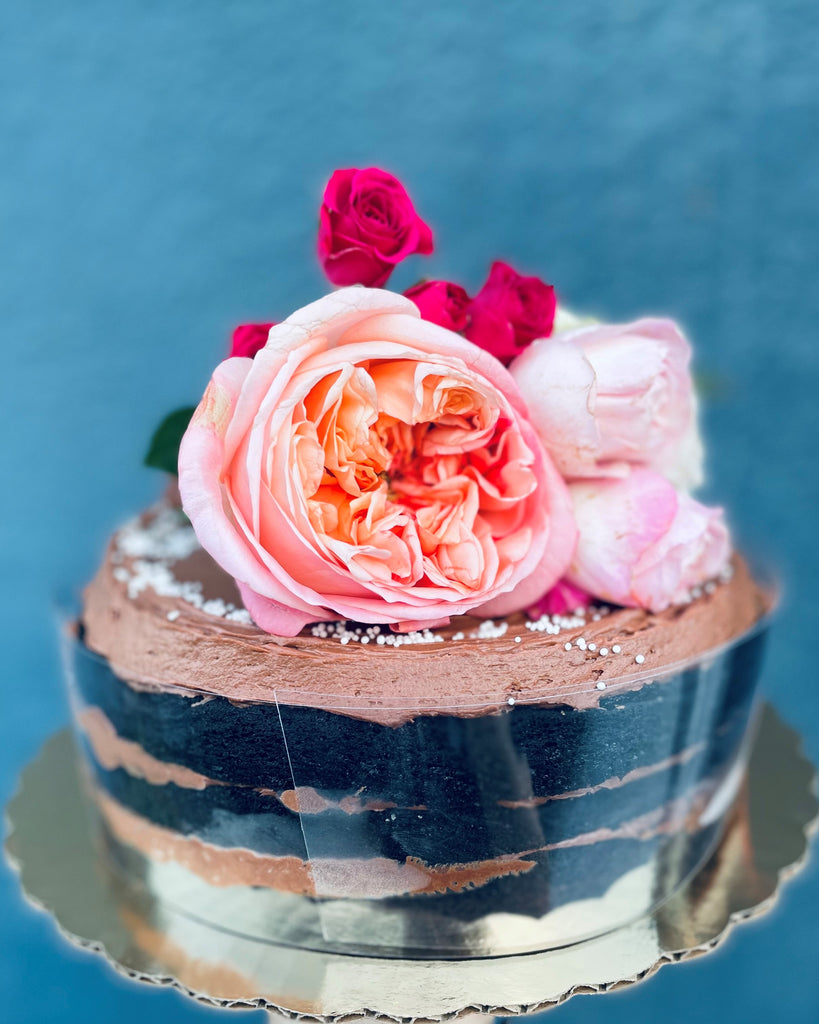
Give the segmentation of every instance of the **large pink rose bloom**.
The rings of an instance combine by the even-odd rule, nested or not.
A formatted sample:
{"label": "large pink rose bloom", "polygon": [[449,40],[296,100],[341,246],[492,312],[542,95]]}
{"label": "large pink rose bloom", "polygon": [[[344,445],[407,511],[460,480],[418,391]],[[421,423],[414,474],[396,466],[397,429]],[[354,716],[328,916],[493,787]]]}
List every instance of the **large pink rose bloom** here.
{"label": "large pink rose bloom", "polygon": [[497,361],[455,333],[421,319],[417,307],[405,297],[379,290],[349,287],[313,303],[272,328],[266,346],[253,358],[230,358],[218,366],[181,445],[178,477],[183,505],[204,548],[237,580],[245,605],[260,628],[279,635],[295,635],[306,623],[340,617],[407,628],[438,624],[520,588],[520,608],[540,596],[564,573],[573,552],[576,534],[567,488],[537,439],[513,381]]}
{"label": "large pink rose bloom", "polygon": [[659,470],[681,488],[695,488],[701,481],[701,449],[698,439],[693,387],[689,370],[690,348],[678,326],[669,319],[645,318],[625,325],[593,324],[534,341],[509,367],[528,405],[533,424],[562,474],[568,478],[624,476],[630,464],[645,464]]}
{"label": "large pink rose bloom", "polygon": [[679,492],[660,474],[645,468],[635,468],[624,478],[572,483],[570,487],[579,535],[577,546],[568,575],[571,582],[598,597],[616,604],[657,612],[690,599],[691,589],[718,575],[727,565],[732,550],[721,509],[705,507],[687,494]]}

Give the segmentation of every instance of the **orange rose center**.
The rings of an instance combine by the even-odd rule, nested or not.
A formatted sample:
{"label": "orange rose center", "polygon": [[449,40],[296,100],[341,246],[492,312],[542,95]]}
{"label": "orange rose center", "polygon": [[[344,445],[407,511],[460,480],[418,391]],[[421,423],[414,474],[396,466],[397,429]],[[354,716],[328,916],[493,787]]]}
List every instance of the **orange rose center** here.
{"label": "orange rose center", "polygon": [[465,594],[484,587],[501,566],[521,560],[532,539],[526,523],[526,500],[537,488],[532,456],[500,395],[486,383],[483,389],[449,368],[407,360],[374,361],[344,367],[311,387],[297,411],[294,423],[292,458],[306,502],[307,515],[321,547],[362,579],[416,586],[449,586]]}

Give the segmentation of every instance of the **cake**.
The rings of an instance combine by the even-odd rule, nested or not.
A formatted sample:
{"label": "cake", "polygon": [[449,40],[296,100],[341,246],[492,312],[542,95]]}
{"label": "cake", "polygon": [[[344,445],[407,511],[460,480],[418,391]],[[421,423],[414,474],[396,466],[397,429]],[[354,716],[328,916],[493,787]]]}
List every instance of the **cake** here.
{"label": "cake", "polygon": [[770,596],[731,547],[721,513],[694,500],[700,457],[686,343],[675,324],[651,318],[623,326],[580,321],[556,307],[551,287],[497,262],[476,298],[450,282],[423,282],[400,296],[382,287],[404,256],[432,251],[432,236],[395,178],[372,169],[336,172],[324,194],[319,249],[327,275],[343,289],[275,325],[244,325],[234,336],[233,357],[219,367],[182,440],[179,489],[114,534],[68,641],[75,719],[108,857],[186,909],[225,927],[298,915],[310,907],[324,942],[337,948],[463,956],[547,948],[600,933],[646,912],[673,893],[714,847],[740,785]]}

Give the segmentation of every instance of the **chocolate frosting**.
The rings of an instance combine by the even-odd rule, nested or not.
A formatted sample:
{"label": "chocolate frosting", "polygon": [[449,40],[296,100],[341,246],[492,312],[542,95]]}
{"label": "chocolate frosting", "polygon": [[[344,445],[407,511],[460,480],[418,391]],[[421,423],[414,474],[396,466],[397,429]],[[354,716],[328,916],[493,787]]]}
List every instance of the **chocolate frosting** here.
{"label": "chocolate frosting", "polygon": [[710,584],[692,602],[656,614],[637,609],[616,609],[554,634],[535,630],[524,614],[509,616],[494,631],[477,619],[459,617],[429,641],[396,646],[376,642],[342,644],[337,635],[319,636],[309,627],[294,639],[269,636],[247,620],[235,584],[194,541],[189,527],[179,525],[180,536],[153,548],[147,533],[160,517],[179,513],[159,506],[113,537],[99,571],[85,591],[82,624],[86,646],[109,660],[114,670],[134,687],[184,690],[246,702],[274,702],[322,707],[355,717],[397,725],[420,714],[448,713],[469,716],[488,713],[512,702],[531,701],[568,704],[578,708],[596,706],[601,695],[617,687],[634,689],[663,676],[670,667],[706,657],[753,629],[771,608],[772,596],[755,583],[742,559],[735,557],[731,579]]}

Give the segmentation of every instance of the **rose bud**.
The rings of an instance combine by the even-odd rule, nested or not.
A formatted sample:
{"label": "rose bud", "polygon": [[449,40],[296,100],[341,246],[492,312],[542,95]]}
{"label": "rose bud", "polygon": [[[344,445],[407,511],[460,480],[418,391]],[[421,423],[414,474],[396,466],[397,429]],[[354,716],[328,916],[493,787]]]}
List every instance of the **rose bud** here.
{"label": "rose bud", "polygon": [[467,308],[470,301],[466,291],[461,286],[449,282],[436,280],[418,283],[403,293],[413,301],[418,308],[423,319],[439,325],[453,331],[462,332],[467,326]]}
{"label": "rose bud", "polygon": [[719,575],[726,566],[731,552],[729,537],[721,509],[705,507],[687,494],[678,492],[660,473],[638,466],[622,479],[602,479],[573,483],[570,487],[579,537],[567,577],[572,583],[611,603],[658,612],[672,605],[689,601],[691,589]]}
{"label": "rose bud", "polygon": [[407,257],[416,253],[427,255],[433,251],[432,231],[418,215],[403,185],[393,175],[376,168],[336,170],[326,186],[321,209],[318,243],[319,259],[328,278],[336,285],[362,284],[366,286],[383,287],[395,266]]}
{"label": "rose bud", "polygon": [[229,356],[252,357],[266,344],[270,328],[275,325],[271,323],[262,323],[260,324],[245,324],[237,326],[233,332]]}
{"label": "rose bud", "polygon": [[702,481],[702,450],[699,442],[693,385],[689,370],[690,348],[676,323],[667,319],[647,318],[623,325],[594,324],[536,341],[509,365],[528,406],[532,422],[563,475],[568,478],[626,475],[629,463],[649,465],[666,475],[681,489],[691,489]]}
{"label": "rose bud", "polygon": [[489,352],[507,366],[534,339],[549,336],[552,332],[556,306],[555,289],[538,278],[522,276],[505,263],[496,260],[492,265],[488,279],[469,307],[470,322],[465,332],[470,341]]}
{"label": "rose bud", "polygon": [[218,366],[182,440],[179,455],[180,491],[184,508],[204,549],[236,580],[247,610],[261,629],[292,637],[308,623],[340,617],[370,623],[392,623],[404,630],[438,625],[514,592],[518,609],[527,607],[566,573],[576,536],[568,490],[536,436],[511,376],[496,360],[455,333],[421,319],[418,308],[406,297],[383,290],[348,288],[314,302],[271,329],[269,340],[255,359],[228,359]]}

